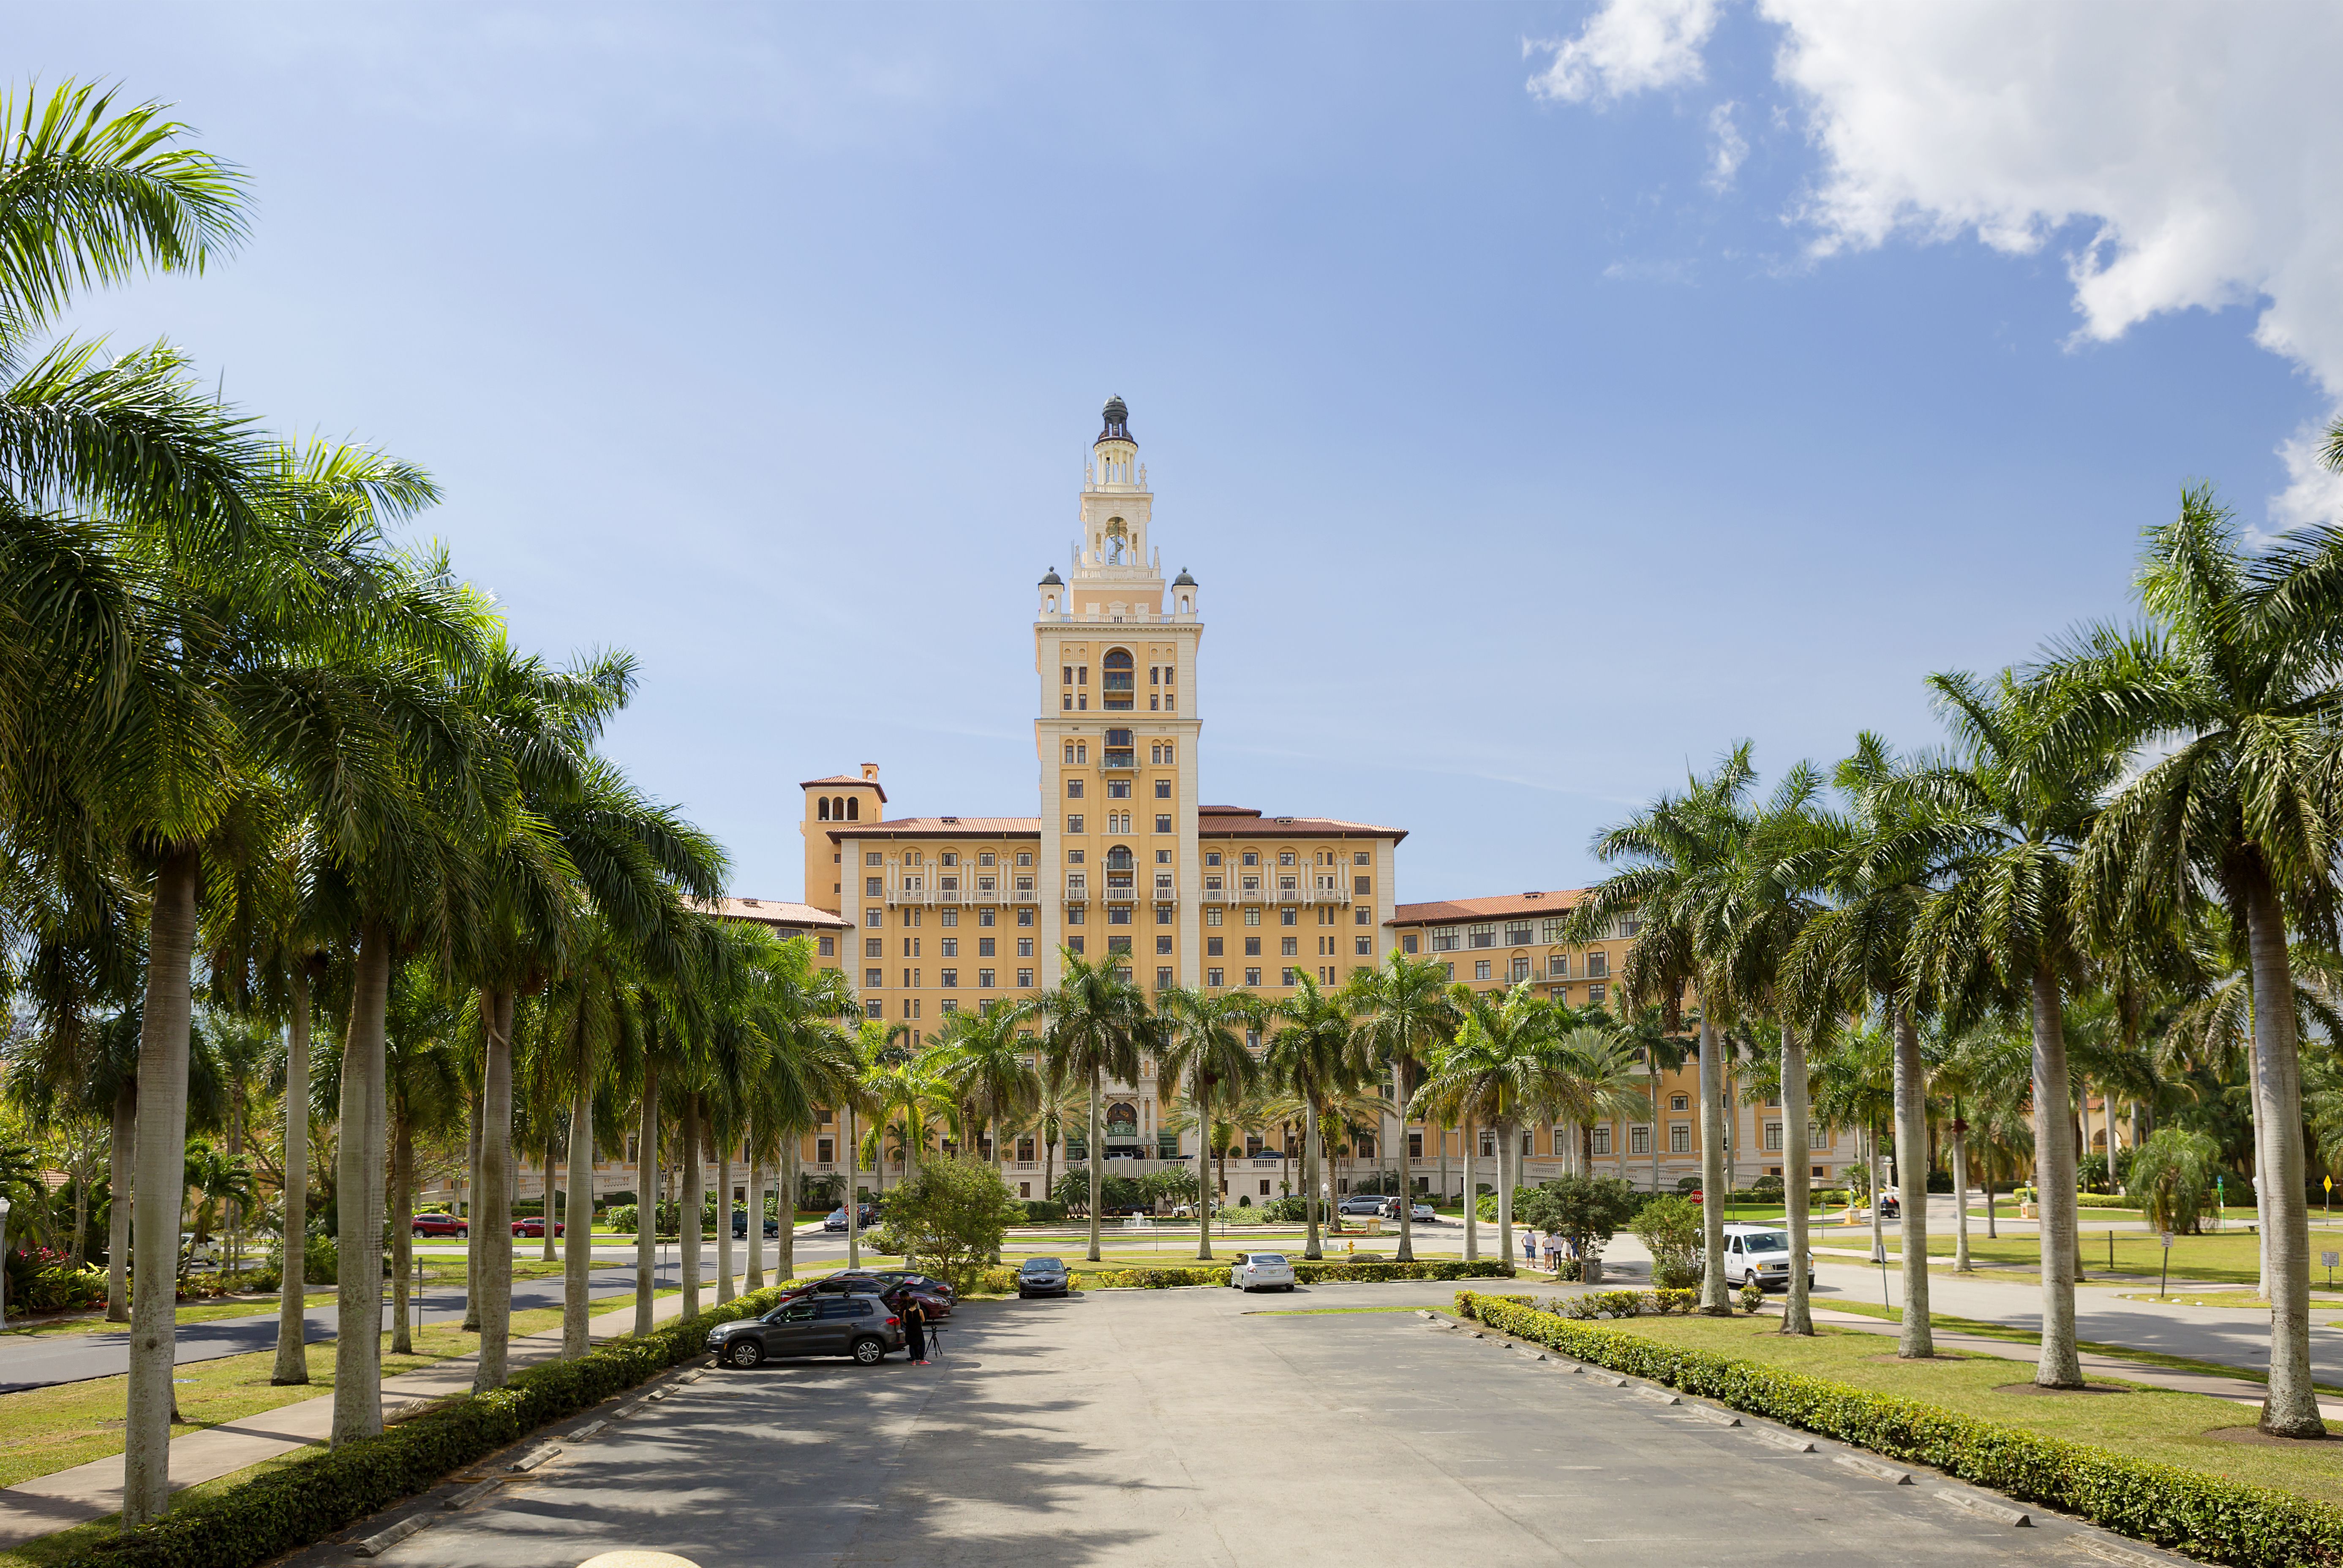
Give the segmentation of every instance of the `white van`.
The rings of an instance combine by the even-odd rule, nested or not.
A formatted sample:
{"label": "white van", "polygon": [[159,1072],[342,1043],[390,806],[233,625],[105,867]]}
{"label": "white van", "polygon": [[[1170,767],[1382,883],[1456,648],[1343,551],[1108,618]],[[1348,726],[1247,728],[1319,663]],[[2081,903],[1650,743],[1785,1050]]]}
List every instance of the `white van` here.
{"label": "white van", "polygon": [[[1729,1223],[1725,1226],[1724,1279],[1736,1287],[1754,1278],[1763,1290],[1787,1290],[1790,1281],[1790,1238],[1785,1229],[1749,1223]],[[1815,1285],[1811,1253],[1805,1261],[1809,1290]]]}

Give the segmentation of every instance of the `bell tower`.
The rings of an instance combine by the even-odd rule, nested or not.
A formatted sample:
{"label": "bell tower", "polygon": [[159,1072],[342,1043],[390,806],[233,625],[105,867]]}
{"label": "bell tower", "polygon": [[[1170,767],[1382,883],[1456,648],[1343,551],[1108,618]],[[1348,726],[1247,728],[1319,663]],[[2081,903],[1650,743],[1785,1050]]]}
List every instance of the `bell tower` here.
{"label": "bell tower", "polygon": [[1199,586],[1184,569],[1167,586],[1151,535],[1152,497],[1122,398],[1110,397],[1084,474],[1067,578],[1052,568],[1036,588],[1037,752],[1041,776],[1040,983],[1057,982],[1061,945],[1092,959],[1112,953],[1145,990],[1165,981],[1191,987],[1201,979],[1198,906],[1196,658],[1200,641]]}

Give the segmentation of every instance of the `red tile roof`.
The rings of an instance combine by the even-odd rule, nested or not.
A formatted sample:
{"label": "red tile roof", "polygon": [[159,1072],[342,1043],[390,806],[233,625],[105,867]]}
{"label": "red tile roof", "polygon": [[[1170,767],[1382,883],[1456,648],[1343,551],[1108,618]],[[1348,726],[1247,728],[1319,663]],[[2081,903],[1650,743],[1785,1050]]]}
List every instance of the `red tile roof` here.
{"label": "red tile roof", "polygon": [[1292,837],[1389,838],[1395,842],[1405,838],[1406,830],[1390,827],[1339,819],[1302,817],[1262,818],[1258,812],[1242,815],[1200,814],[1199,837]]}
{"label": "red tile roof", "polygon": [[885,790],[876,780],[855,775],[841,774],[800,782],[800,789],[809,789],[820,787],[846,785],[866,787],[874,790],[882,803],[888,799]]}
{"label": "red tile roof", "polygon": [[1561,890],[1468,899],[1396,904],[1393,917],[1384,923],[1390,927],[1464,920],[1485,920],[1510,915],[1560,914],[1572,909],[1584,895],[1587,890]]}
{"label": "red tile roof", "polygon": [[877,838],[1020,837],[1040,838],[1040,818],[970,817],[966,818],[922,817],[834,825],[825,829],[834,841],[848,838]]}
{"label": "red tile roof", "polygon": [[852,922],[836,914],[803,903],[745,898],[727,897],[713,900],[694,900],[697,908],[722,918],[756,921],[770,925],[813,929],[852,929]]}

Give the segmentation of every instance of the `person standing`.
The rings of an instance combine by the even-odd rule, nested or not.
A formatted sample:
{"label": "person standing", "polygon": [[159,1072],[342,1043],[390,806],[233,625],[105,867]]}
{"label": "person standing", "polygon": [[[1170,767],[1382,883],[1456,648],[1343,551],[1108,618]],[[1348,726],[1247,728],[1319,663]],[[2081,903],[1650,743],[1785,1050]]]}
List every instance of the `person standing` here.
{"label": "person standing", "polygon": [[907,1350],[912,1363],[919,1365],[928,1365],[925,1328],[926,1313],[917,1295],[906,1291],[901,1315],[907,1340]]}

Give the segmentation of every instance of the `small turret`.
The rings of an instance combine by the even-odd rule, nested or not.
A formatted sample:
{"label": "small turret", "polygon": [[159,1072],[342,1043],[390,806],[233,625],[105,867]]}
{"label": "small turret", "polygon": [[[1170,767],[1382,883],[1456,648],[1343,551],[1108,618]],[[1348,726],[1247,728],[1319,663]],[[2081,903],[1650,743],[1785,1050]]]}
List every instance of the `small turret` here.
{"label": "small turret", "polygon": [[1060,614],[1064,584],[1053,565],[1038,585],[1040,616],[1044,618],[1054,618]]}

